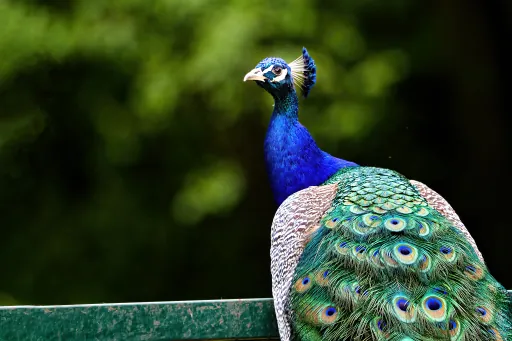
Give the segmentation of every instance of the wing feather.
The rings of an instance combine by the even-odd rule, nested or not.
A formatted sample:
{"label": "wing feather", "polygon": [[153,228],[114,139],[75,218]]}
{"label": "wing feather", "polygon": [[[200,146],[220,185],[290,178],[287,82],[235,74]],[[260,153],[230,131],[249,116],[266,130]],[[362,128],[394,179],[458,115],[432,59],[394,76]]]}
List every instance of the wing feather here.
{"label": "wing feather", "polygon": [[289,307],[289,293],[295,270],[310,235],[319,227],[319,223],[326,210],[331,206],[337,190],[337,184],[322,186],[312,186],[295,193],[286,199],[279,207],[274,217],[271,230],[271,249],[270,253],[271,259],[272,287],[276,315],[281,341],[289,341],[291,333]]}

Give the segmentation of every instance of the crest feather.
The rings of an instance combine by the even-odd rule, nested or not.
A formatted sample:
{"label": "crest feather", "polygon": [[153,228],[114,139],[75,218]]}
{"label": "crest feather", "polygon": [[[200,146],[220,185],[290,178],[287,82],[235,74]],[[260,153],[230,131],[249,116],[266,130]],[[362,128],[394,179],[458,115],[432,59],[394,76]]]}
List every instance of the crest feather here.
{"label": "crest feather", "polygon": [[307,97],[311,89],[314,85],[316,81],[316,66],[313,60],[308,53],[307,49],[303,46],[302,55],[290,63],[288,64],[291,70],[291,74],[294,83],[297,88],[299,88],[303,96]]}

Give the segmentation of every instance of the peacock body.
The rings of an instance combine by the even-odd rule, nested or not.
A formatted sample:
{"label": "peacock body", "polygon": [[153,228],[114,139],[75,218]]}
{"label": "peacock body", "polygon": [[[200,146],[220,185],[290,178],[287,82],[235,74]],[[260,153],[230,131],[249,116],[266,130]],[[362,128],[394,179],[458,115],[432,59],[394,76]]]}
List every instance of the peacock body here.
{"label": "peacock body", "polygon": [[396,172],[382,168],[364,167],[332,156],[320,150],[306,129],[298,121],[297,87],[306,97],[316,80],[316,66],[304,48],[303,55],[289,65],[279,58],[265,58],[244,79],[254,80],[274,97],[275,105],[265,142],[266,163],[273,192],[279,206],[273,221],[271,235],[271,266],[273,295],[281,340],[512,340],[511,321],[507,292],[490,274],[473,239],[451,206],[438,194],[420,182],[409,180]]}

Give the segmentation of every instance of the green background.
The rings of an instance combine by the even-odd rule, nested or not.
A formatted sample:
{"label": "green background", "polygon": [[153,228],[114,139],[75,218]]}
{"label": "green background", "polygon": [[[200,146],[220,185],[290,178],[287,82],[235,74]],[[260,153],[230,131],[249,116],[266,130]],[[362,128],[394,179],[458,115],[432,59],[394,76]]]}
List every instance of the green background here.
{"label": "green background", "polygon": [[266,56],[278,56],[290,61],[298,57],[305,45],[318,65],[318,82],[307,100],[301,101],[301,119],[325,151],[361,164],[391,168],[432,187],[449,200],[473,234],[494,276],[511,290],[512,281],[506,278],[512,263],[507,253],[510,247],[509,136],[504,114],[511,112],[504,73],[511,63],[504,46],[511,44],[504,34],[510,18],[510,4],[496,2],[375,0],[280,1],[214,0],[80,0],[74,1],[0,0],[0,304],[55,304],[258,297],[270,297],[269,254],[269,229],[275,209],[263,163],[263,139],[272,108],[271,97],[252,83],[242,83],[243,76]]}

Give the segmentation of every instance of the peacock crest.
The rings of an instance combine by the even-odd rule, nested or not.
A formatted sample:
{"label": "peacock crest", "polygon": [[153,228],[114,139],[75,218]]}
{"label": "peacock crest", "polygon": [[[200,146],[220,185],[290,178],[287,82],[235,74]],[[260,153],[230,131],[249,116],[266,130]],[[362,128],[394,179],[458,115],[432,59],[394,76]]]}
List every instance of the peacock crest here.
{"label": "peacock crest", "polygon": [[316,68],[314,60],[310,56],[306,48],[304,46],[302,53],[302,55],[295,59],[295,60],[288,64],[290,68],[293,81],[295,85],[301,92],[304,97],[307,97],[311,89],[316,83]]}

